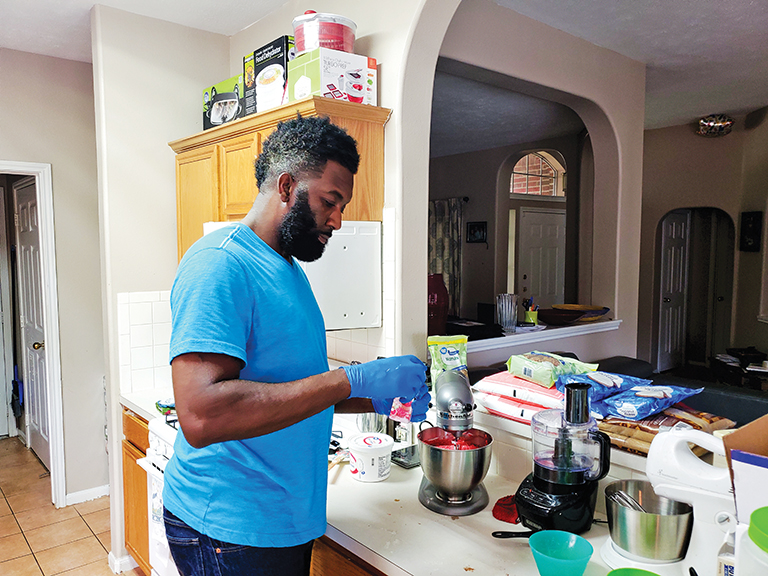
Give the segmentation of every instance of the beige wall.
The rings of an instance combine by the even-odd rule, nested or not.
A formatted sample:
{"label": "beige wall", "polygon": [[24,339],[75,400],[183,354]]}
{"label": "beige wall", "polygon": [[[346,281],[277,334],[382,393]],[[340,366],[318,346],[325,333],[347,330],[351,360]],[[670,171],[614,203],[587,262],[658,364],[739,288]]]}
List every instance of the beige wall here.
{"label": "beige wall", "polygon": [[104,437],[105,409],[104,402],[101,297],[96,179],[96,146],[93,117],[93,92],[91,65],[9,50],[0,49],[0,124],[2,131],[0,142],[0,160],[47,163],[52,165],[57,277],[59,305],[59,334],[61,342],[61,377],[64,417],[64,448],[66,459],[66,493],[70,494],[106,485],[108,480]]}
{"label": "beige wall", "polygon": [[[768,323],[756,321],[759,308],[762,277],[761,273],[765,255],[765,238],[768,233],[765,217],[768,213],[768,123],[768,108],[764,108],[745,117],[745,125],[743,175],[743,191],[740,211],[762,211],[764,215],[763,224],[763,247],[760,253],[739,252],[738,257],[738,268],[737,277],[738,287],[734,337],[733,344],[737,347],[755,346],[763,352],[768,353]],[[738,232],[740,223],[736,221],[736,228]]]}
{"label": "beige wall", "polygon": [[768,194],[768,123],[764,121],[757,127],[746,129],[744,117],[738,117],[730,135],[718,138],[704,138],[696,135],[694,126],[686,125],[646,131],[644,145],[643,194],[638,341],[638,355],[654,363],[656,356],[655,344],[658,327],[657,277],[658,259],[657,231],[659,223],[668,212],[680,208],[720,208],[732,218],[737,235],[736,239],[732,343],[736,346],[754,345],[768,352],[768,325],[757,321],[762,263],[762,253],[738,252],[739,215],[741,211],[765,211]]}
{"label": "beige wall", "polygon": [[177,264],[176,241],[175,155],[166,143],[202,130],[201,96],[203,87],[226,78],[229,53],[229,38],[131,14],[103,6],[92,9],[92,36],[98,154],[105,330],[104,347],[107,351],[108,367],[110,446],[110,470],[113,556],[123,556],[121,432],[116,295],[121,292],[170,290]]}
{"label": "beige wall", "polygon": [[[645,69],[644,65],[534,21],[486,0],[465,0],[459,7],[447,32],[440,51],[441,56],[499,73],[509,79],[505,87],[565,104],[578,113],[591,135],[595,167],[594,195],[595,199],[593,251],[592,300],[611,307],[616,317],[624,321],[612,340],[609,353],[634,356],[636,348],[642,157],[642,136],[644,113]],[[497,219],[505,212],[498,204]],[[505,264],[497,259],[497,269]]]}
{"label": "beige wall", "polygon": [[0,160],[51,164],[54,210],[63,407],[66,493],[70,494],[104,486],[108,483],[108,470],[104,436],[105,408],[103,381],[104,372],[98,225],[98,211],[92,71],[88,64],[4,49],[0,49],[0,150]]}

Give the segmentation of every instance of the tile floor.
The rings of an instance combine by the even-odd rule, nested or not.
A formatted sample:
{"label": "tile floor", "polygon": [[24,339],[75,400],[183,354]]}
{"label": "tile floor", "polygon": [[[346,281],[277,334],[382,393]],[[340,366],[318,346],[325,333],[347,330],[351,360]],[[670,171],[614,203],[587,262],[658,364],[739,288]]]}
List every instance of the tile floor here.
{"label": "tile floor", "polygon": [[[47,471],[33,453],[24,446],[18,438],[1,438],[0,443],[0,576],[112,576],[107,557],[110,546],[110,516],[108,496],[80,504],[57,509],[51,503],[50,479]],[[138,568],[124,574],[128,576],[144,576]]]}

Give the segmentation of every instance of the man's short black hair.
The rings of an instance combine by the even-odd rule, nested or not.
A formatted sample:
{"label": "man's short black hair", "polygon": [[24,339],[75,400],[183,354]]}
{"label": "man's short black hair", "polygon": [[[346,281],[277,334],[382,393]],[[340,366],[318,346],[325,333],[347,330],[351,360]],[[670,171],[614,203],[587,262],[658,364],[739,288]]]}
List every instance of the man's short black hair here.
{"label": "man's short black hair", "polygon": [[257,185],[261,188],[263,183],[285,172],[294,176],[309,171],[322,171],[328,160],[334,160],[354,174],[358,171],[359,157],[355,140],[343,129],[331,123],[328,118],[314,117],[303,117],[299,114],[297,118],[279,123],[275,131],[263,142],[262,151],[255,163],[255,174]]}

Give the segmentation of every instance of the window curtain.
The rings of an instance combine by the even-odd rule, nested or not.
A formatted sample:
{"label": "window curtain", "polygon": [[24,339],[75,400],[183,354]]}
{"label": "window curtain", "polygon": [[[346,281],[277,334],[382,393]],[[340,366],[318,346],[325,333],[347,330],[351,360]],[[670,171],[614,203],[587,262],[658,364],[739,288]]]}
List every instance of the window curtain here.
{"label": "window curtain", "polygon": [[461,272],[462,221],[463,199],[458,198],[429,201],[429,241],[428,248],[429,274],[441,273],[449,295],[449,305],[448,314],[460,316]]}

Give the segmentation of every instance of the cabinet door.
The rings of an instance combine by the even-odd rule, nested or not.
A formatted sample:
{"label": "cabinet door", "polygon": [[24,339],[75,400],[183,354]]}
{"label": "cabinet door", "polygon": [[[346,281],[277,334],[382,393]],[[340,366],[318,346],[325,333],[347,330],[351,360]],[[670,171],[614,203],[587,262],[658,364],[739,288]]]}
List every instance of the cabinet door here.
{"label": "cabinet door", "polygon": [[260,134],[252,133],[222,143],[219,148],[220,160],[220,211],[221,219],[231,221],[242,219],[249,211],[258,192],[254,172],[254,161],[259,152],[259,144]]}
{"label": "cabinet door", "polygon": [[148,522],[147,479],[146,473],[136,462],[137,458],[141,458],[145,455],[129,442],[124,439],[122,443],[123,459],[123,482],[125,533],[125,547],[145,574],[150,574],[149,555]]}
{"label": "cabinet door", "polygon": [[325,536],[323,536],[314,542],[310,576],[385,576],[382,572],[365,562]]}
{"label": "cabinet door", "polygon": [[332,116],[331,121],[338,126],[345,129],[356,141],[360,155],[360,164],[358,172],[355,176],[352,200],[345,210],[344,215],[344,220],[357,221],[381,221],[383,216],[384,192],[384,170],[383,127],[375,123],[339,116]]}
{"label": "cabinet door", "polygon": [[209,221],[219,221],[218,199],[219,195],[219,162],[216,145],[211,145],[202,148],[178,154],[176,160],[177,202],[177,237],[178,255],[179,261],[188,248],[203,235],[203,223]]}

